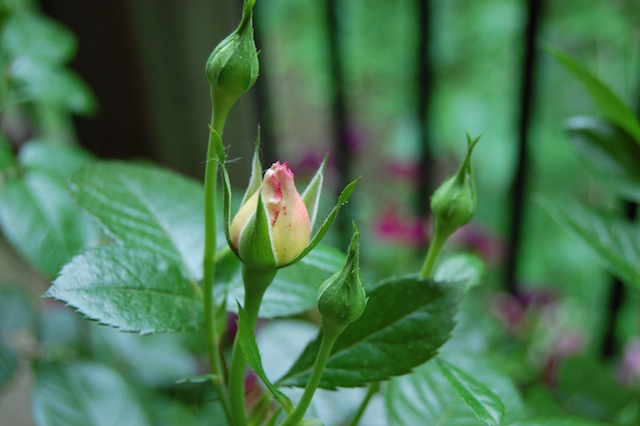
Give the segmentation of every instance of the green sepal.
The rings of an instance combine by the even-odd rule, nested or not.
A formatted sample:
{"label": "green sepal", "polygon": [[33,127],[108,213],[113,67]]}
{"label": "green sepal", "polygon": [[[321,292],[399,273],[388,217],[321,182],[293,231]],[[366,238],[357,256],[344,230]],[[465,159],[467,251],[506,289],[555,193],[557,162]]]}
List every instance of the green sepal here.
{"label": "green sepal", "polygon": [[304,251],[288,264],[282,266],[287,266],[296,263],[314,249],[328,231],[330,227],[333,223],[341,207],[347,203],[354,190],[358,183],[360,178],[357,178],[346,186],[338,197],[338,201],[336,205],[321,225],[317,232],[305,249]]}
{"label": "green sepal", "polygon": [[220,134],[212,127],[210,125],[210,130],[213,141],[213,145],[215,150],[216,158],[209,158],[209,161],[218,161],[222,177],[223,193],[223,226],[226,239],[230,247],[233,247],[230,240],[231,208],[231,185],[229,175],[226,166],[226,154]]}
{"label": "green sepal", "polygon": [[598,109],[601,115],[609,121],[619,126],[631,135],[636,143],[640,144],[640,124],[634,113],[622,99],[608,86],[595,76],[584,66],[574,59],[557,50],[547,47],[544,49],[550,54],[586,88]]}
{"label": "green sepal", "polygon": [[301,196],[309,214],[311,229],[313,229],[317,215],[318,207],[324,179],[324,172],[327,162],[328,156],[325,156],[322,163],[316,172],[314,176],[305,189]]}
{"label": "green sepal", "polygon": [[238,341],[241,347],[247,361],[256,374],[263,382],[269,391],[287,413],[292,412],[294,407],[289,398],[275,387],[268,378],[262,364],[261,357],[250,322],[244,309],[238,303],[238,319],[237,323],[238,333]]}
{"label": "green sepal", "polygon": [[262,179],[263,169],[260,159],[260,147],[261,143],[260,130],[258,127],[258,133],[256,139],[254,153],[252,161],[252,169],[248,187],[246,191],[240,204],[241,206],[245,204],[248,199],[259,189],[262,183]]}
{"label": "green sepal", "polygon": [[240,235],[240,240],[238,244],[238,253],[243,262],[248,265],[260,268],[275,268],[276,261],[272,246],[270,232],[269,220],[267,212],[261,196],[259,196],[255,213]]}

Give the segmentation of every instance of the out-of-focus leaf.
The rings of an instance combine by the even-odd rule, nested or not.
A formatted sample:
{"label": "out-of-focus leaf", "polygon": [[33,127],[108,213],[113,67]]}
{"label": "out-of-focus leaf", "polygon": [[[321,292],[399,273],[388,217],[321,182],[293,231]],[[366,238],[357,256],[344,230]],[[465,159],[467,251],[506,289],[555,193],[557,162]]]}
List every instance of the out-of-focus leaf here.
{"label": "out-of-focus leaf", "polygon": [[[368,293],[369,300],[364,314],[344,331],[337,340],[327,363],[320,386],[325,388],[365,386],[369,383],[408,373],[414,368],[435,356],[439,348],[449,337],[454,325],[454,317],[457,310],[460,291],[453,286],[422,279],[412,275],[383,281]],[[321,340],[320,335],[315,341],[309,344],[295,364],[277,384],[286,386],[306,386]]]}
{"label": "out-of-focus leaf", "polygon": [[[293,265],[279,270],[273,282],[266,291],[260,309],[260,318],[286,317],[308,311],[316,306],[318,290],[324,280],[342,268],[345,260],[344,253],[331,247],[319,245],[313,251],[300,261]],[[244,292],[240,275],[239,260],[236,278],[232,281],[233,285],[229,293],[228,307],[233,311],[236,307],[236,301],[242,301],[244,297]]]}
{"label": "out-of-focus leaf", "polygon": [[76,42],[72,33],[65,27],[41,14],[20,12],[12,13],[4,25],[2,33],[2,44],[7,53],[15,60],[20,60],[26,57],[33,58],[41,63],[48,65],[60,65],[71,59],[76,50]]}
{"label": "out-of-focus leaf", "polygon": [[75,204],[68,194],[65,180],[55,175],[39,170],[33,170],[26,174],[22,178],[8,181],[0,193],[0,227],[7,238],[23,257],[49,277],[53,277],[70,258],[83,249],[95,245],[100,237],[99,231],[86,215]]}
{"label": "out-of-focus leaf", "polygon": [[563,227],[575,235],[592,248],[610,271],[628,284],[640,289],[640,227],[612,214],[606,214],[576,203],[566,203],[555,206],[548,202],[544,205],[557,222]]}
{"label": "out-of-focus leaf", "polygon": [[523,420],[510,424],[510,426],[610,426],[610,423],[603,423],[575,417],[563,416],[564,417],[546,418],[535,418]]}
{"label": "out-of-focus leaf", "polygon": [[640,145],[636,144],[626,132],[617,127],[599,119],[588,117],[574,117],[568,122],[567,131],[579,156],[584,160],[588,168],[597,176],[608,184],[608,188],[620,192],[626,197],[640,201],[640,153]]}
{"label": "out-of-focus leaf", "polygon": [[37,379],[32,395],[32,410],[35,421],[40,426],[87,426],[130,425],[143,426],[151,424],[138,396],[129,384],[118,373],[103,365],[86,362],[77,362],[63,365],[41,365],[37,370]]}
{"label": "out-of-focus leaf", "polygon": [[1,175],[2,171],[15,166],[17,162],[15,156],[11,147],[8,142],[3,135],[0,135],[0,189],[3,181]]}
{"label": "out-of-focus leaf", "polygon": [[32,332],[35,324],[35,313],[31,302],[28,295],[22,288],[15,286],[4,286],[0,288],[0,345],[5,345],[10,346],[15,333]]}
{"label": "out-of-focus leaf", "polygon": [[[560,365],[558,372],[557,387],[566,407],[572,412],[591,419],[609,422],[613,422],[621,411],[632,398],[632,393],[621,385],[607,368],[595,360],[585,357],[566,358]],[[588,370],[589,374],[585,374]]]}
{"label": "out-of-focus leaf", "polygon": [[95,327],[92,331],[92,338],[93,349],[96,359],[108,365],[116,365],[137,383],[143,383],[149,386],[158,387],[171,385],[181,378],[197,374],[197,367],[195,357],[184,347],[181,333],[142,336],[130,333],[124,333],[108,327]]}
{"label": "out-of-focus leaf", "polygon": [[505,407],[499,397],[483,384],[467,373],[459,368],[438,358],[437,363],[442,373],[462,399],[481,421],[488,425],[502,425],[505,413]]}
{"label": "out-of-focus leaf", "polygon": [[0,341],[0,392],[6,384],[11,380],[16,370],[18,364],[18,360],[16,355],[14,351],[9,348],[2,346],[2,343]]}
{"label": "out-of-focus leaf", "polygon": [[44,170],[64,177],[68,177],[93,161],[93,157],[90,153],[76,145],[62,144],[51,141],[37,140],[32,140],[20,148],[19,156],[19,160],[22,166],[28,170],[33,169]]}
{"label": "out-of-focus leaf", "polygon": [[87,251],[77,256],[63,268],[59,276],[45,295],[65,302],[90,319],[128,331],[139,332],[143,334],[192,330],[200,328],[202,324],[202,303],[193,290],[191,280],[180,265],[161,254],[143,249],[113,245]]}
{"label": "out-of-focus leaf", "polygon": [[31,58],[24,58],[12,66],[11,75],[15,81],[19,95],[31,101],[53,106],[79,114],[91,114],[97,109],[97,102],[89,87],[76,73],[61,67],[48,67]]}
{"label": "out-of-focus leaf", "polygon": [[417,368],[413,373],[400,377],[393,378],[384,389],[385,404],[387,409],[389,426],[426,425],[478,426],[479,420],[471,409],[457,394],[452,386],[434,362],[429,362]]}
{"label": "out-of-focus leaf", "polygon": [[457,283],[468,290],[480,284],[485,270],[484,264],[480,258],[475,255],[468,253],[458,253],[445,258],[442,262],[438,264],[434,274],[434,279],[439,282],[448,282]]}
{"label": "out-of-focus leaf", "polygon": [[203,202],[203,188],[200,183],[164,169],[149,165],[138,165],[115,162],[99,162],[86,168],[71,177],[71,187],[73,195],[81,206],[98,219],[107,233],[123,245],[144,248],[172,260],[183,267],[185,273],[197,279],[201,278],[202,270],[202,256],[204,243],[203,232],[204,227],[202,210]]}
{"label": "out-of-focus leaf", "polygon": [[584,66],[574,59],[558,51],[546,48],[548,52],[587,89],[602,116],[612,123],[616,124],[627,132],[634,139],[636,143],[640,144],[640,124],[632,111],[609,87],[596,77]]}

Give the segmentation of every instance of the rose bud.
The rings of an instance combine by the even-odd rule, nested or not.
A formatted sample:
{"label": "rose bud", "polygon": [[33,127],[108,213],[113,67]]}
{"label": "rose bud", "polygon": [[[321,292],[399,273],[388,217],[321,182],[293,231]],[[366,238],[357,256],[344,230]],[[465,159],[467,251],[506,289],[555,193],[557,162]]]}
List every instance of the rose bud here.
{"label": "rose bud", "polygon": [[458,170],[455,175],[445,181],[435,192],[431,201],[431,210],[433,214],[435,223],[435,232],[444,239],[448,238],[457,229],[468,223],[472,218],[475,210],[476,202],[475,187],[473,177],[471,161],[471,155],[474,147],[480,138],[478,137],[472,140],[467,134],[468,143],[468,147],[465,159]]}
{"label": "rose bud", "polygon": [[309,243],[311,235],[311,220],[304,202],[296,188],[293,174],[286,163],[275,162],[265,173],[262,183],[252,195],[248,196],[231,223],[229,239],[233,249],[243,262],[250,266],[260,268],[279,268],[287,265],[302,253]]}
{"label": "rose bud", "polygon": [[354,224],[354,233],[348,250],[346,263],[342,269],[327,279],[320,288],[318,299],[318,309],[322,317],[323,327],[327,333],[327,329],[340,331],[360,317],[365,309],[367,300],[359,268],[359,234]]}
{"label": "rose bud", "polygon": [[[224,118],[238,98],[249,90],[257,80],[259,70],[258,53],[255,45],[253,25],[253,7],[256,0],[245,0],[243,7],[242,18],[238,27],[214,49],[207,61],[205,71],[211,87],[211,97],[214,113]],[[223,129],[217,129],[220,133]]]}

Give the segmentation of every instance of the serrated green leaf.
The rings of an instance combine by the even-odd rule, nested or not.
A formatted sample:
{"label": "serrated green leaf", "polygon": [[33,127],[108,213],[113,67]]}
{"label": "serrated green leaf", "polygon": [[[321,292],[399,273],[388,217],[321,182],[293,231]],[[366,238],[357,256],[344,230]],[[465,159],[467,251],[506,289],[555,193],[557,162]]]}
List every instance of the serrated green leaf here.
{"label": "serrated green leaf", "polygon": [[253,330],[247,318],[244,309],[238,305],[238,339],[247,362],[262,381],[267,388],[278,402],[288,413],[292,411],[293,406],[289,398],[276,388],[271,382],[267,376],[262,364],[262,360],[260,354],[255,338]]}
{"label": "serrated green leaf", "polygon": [[0,392],[7,383],[11,380],[17,368],[18,364],[18,360],[17,356],[13,350],[7,347],[4,347],[0,342]]}
{"label": "serrated green leaf", "polygon": [[[318,290],[323,281],[336,272],[340,270],[345,261],[345,254],[332,247],[320,245],[297,264],[279,270],[274,280],[265,293],[260,309],[259,317],[264,318],[287,317],[308,311],[316,307]],[[236,306],[235,300],[244,300],[244,291],[240,274],[240,261],[236,260],[236,267],[235,278],[227,281],[232,284],[228,291],[228,305],[230,309],[234,310]]]}
{"label": "serrated green leaf", "polygon": [[[384,281],[368,292],[369,299],[364,314],[346,329],[337,340],[327,363],[320,386],[326,388],[364,386],[369,383],[408,373],[414,368],[435,356],[439,347],[448,339],[453,328],[460,292],[453,286],[440,284],[411,275]],[[308,346],[294,365],[277,384],[287,386],[304,386],[308,380],[320,343],[319,337]]]}
{"label": "serrated green leaf", "polygon": [[634,224],[614,215],[605,213],[574,203],[566,203],[554,206],[547,202],[545,206],[552,216],[559,224],[591,247],[609,270],[629,285],[640,288],[640,226]]}
{"label": "serrated green leaf", "polygon": [[609,185],[606,187],[620,192],[626,197],[634,200],[640,201],[640,154],[640,145],[636,144],[627,132],[605,121],[590,117],[574,117],[567,123],[567,130],[571,141],[577,153],[595,175]]}
{"label": "serrated green leaf", "polygon": [[131,387],[117,372],[100,364],[85,362],[77,362],[61,365],[42,365],[37,370],[37,379],[32,395],[32,411],[36,423],[41,426],[86,426],[131,425],[142,426],[151,424],[141,404],[140,399]]}
{"label": "serrated green leaf", "polygon": [[436,361],[442,373],[462,399],[481,421],[488,425],[501,425],[505,414],[505,407],[499,397],[483,384],[459,368],[440,359]]}
{"label": "serrated green leaf", "polygon": [[12,180],[6,183],[0,194],[0,227],[7,238],[24,258],[49,277],[54,277],[62,265],[69,261],[71,257],[85,248],[93,246],[99,241],[100,232],[83,211],[77,207],[69,195],[65,180],[56,175],[38,170],[32,170],[21,179]]}
{"label": "serrated green leaf", "polygon": [[203,237],[204,221],[202,210],[204,201],[203,187],[200,183],[156,166],[127,164],[116,162],[101,162],[92,165],[71,177],[71,185],[72,193],[80,205],[98,220],[109,235],[124,245],[143,248],[158,253],[182,266],[193,282],[201,278],[202,270]]}
{"label": "serrated green leaf", "polygon": [[445,426],[478,426],[478,419],[473,412],[461,399],[437,366],[435,362],[429,362],[416,369],[413,373],[400,377],[393,378],[384,389],[384,396],[389,426],[424,425]]}
{"label": "serrated green leaf", "polygon": [[89,318],[104,324],[113,326],[125,331],[139,332],[143,334],[165,332],[171,332],[200,329],[203,319],[202,304],[191,286],[190,280],[181,266],[162,254],[138,248],[113,245],[90,250],[73,258],[62,270],[59,276],[45,295],[65,302]]}
{"label": "serrated green leaf", "polygon": [[58,175],[66,178],[89,164],[94,158],[89,152],[75,145],[63,144],[52,141],[36,140],[32,140],[26,144],[20,149],[19,158],[21,165],[28,169],[33,169],[44,170]]}
{"label": "serrated green leaf", "polygon": [[631,109],[609,87],[596,77],[584,66],[574,59],[556,50],[547,48],[546,50],[568,71],[587,89],[598,109],[601,115],[611,122],[619,126],[631,135],[639,145],[640,143],[640,124]]}

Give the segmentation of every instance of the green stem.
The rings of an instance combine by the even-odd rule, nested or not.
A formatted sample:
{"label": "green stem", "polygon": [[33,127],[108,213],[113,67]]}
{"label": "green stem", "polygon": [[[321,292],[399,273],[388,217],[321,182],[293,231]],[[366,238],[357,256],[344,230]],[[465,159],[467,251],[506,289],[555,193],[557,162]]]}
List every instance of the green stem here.
{"label": "green stem", "polygon": [[326,364],[330,355],[335,342],[345,327],[332,327],[323,329],[323,336],[317,357],[314,364],[312,372],[301,399],[295,409],[280,426],[296,426],[303,417],[308,408],[320,382]]}
{"label": "green stem", "polygon": [[423,278],[432,278],[436,261],[449,235],[442,235],[442,232],[439,232],[437,225],[435,227],[434,236],[430,243],[427,254],[425,260],[421,269],[420,276]]}
{"label": "green stem", "polygon": [[[223,364],[219,350],[220,337],[218,335],[216,320],[216,309],[214,300],[213,289],[215,281],[216,253],[216,243],[217,239],[216,226],[216,199],[218,164],[215,154],[214,140],[211,134],[208,141],[207,158],[205,173],[205,204],[204,208],[205,218],[203,273],[204,303],[204,317],[210,367],[214,377],[213,381],[226,415],[230,419],[231,411],[224,381],[224,371]],[[212,115],[211,124],[217,131],[221,132],[224,126],[224,116],[221,120],[215,110]]]}
{"label": "green stem", "polygon": [[373,382],[369,387],[366,395],[358,409],[355,415],[349,424],[349,426],[357,426],[367,407],[373,396],[379,391],[380,387],[380,382]]}
{"label": "green stem", "polygon": [[[246,426],[247,420],[245,394],[245,387],[246,361],[237,336],[233,346],[229,377],[229,394],[234,426]],[[243,277],[245,292],[244,303],[243,307],[252,330],[255,330],[255,326],[257,321],[260,305],[265,291],[274,278],[276,273],[275,269],[268,270],[256,269],[243,265]]]}

